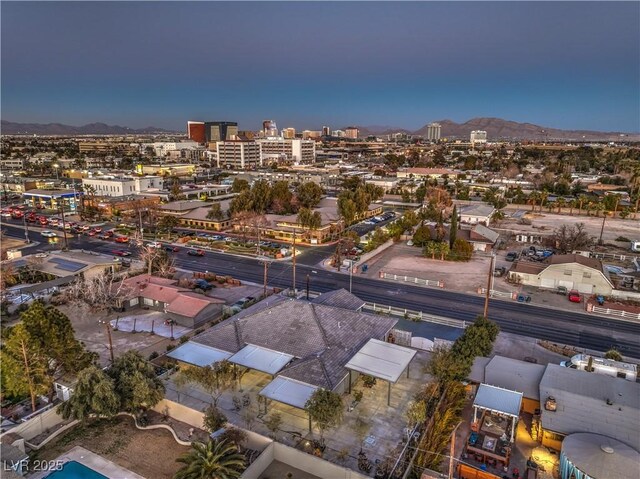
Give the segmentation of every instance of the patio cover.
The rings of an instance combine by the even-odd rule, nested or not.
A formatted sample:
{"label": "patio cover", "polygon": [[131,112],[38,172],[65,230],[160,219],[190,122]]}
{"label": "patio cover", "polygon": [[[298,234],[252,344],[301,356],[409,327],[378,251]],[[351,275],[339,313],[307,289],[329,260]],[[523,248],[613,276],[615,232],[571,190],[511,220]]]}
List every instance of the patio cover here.
{"label": "patio cover", "polygon": [[173,359],[194,365],[204,367],[231,357],[231,353],[201,344],[189,341],[166,354],[167,356]]}
{"label": "patio cover", "polygon": [[485,384],[480,384],[473,405],[475,407],[491,411],[497,413],[505,414],[514,417],[518,419],[523,395],[522,393]]}
{"label": "patio cover", "polygon": [[249,344],[228,359],[231,362],[252,369],[274,375],[290,362],[295,357],[285,353],[275,351],[255,345]]}
{"label": "patio cover", "polygon": [[370,339],[349,361],[344,367],[347,369],[355,371],[387,381],[391,383],[396,383],[415,355],[416,351],[405,347],[375,339]]}
{"label": "patio cover", "polygon": [[297,408],[304,409],[307,401],[318,388],[318,387],[296,380],[280,376],[278,376],[259,392],[260,395],[265,397]]}

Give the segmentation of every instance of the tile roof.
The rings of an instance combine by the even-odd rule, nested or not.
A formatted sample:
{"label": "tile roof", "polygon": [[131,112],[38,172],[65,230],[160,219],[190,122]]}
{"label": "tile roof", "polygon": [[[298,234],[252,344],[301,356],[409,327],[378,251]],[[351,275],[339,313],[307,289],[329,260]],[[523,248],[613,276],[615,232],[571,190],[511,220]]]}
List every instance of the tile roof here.
{"label": "tile roof", "polygon": [[330,389],[335,388],[348,372],[343,366],[370,338],[382,338],[396,323],[397,319],[353,311],[327,304],[318,304],[277,295],[260,302],[193,338],[195,342],[235,353],[249,343],[292,355],[295,359],[279,375]]}
{"label": "tile roof", "polygon": [[548,411],[541,407],[543,429],[566,435],[579,432],[586,432],[608,436],[618,440],[632,447],[636,450],[640,449],[640,384],[619,378],[577,370],[549,363],[540,383],[540,398],[542,405],[550,396],[556,400],[556,411]]}

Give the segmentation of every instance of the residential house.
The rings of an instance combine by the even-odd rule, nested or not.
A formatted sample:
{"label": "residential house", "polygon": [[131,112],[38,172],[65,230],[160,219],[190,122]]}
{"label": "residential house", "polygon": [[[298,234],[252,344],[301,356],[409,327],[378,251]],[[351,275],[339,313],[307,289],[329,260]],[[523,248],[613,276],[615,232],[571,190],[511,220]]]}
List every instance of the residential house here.
{"label": "residential house", "polygon": [[472,244],[474,251],[485,252],[489,252],[493,250],[500,236],[500,234],[479,223],[469,229],[463,228],[458,230],[457,237],[465,240]]}
{"label": "residential house", "polygon": [[403,168],[398,170],[397,174],[397,178],[405,178],[423,180],[423,179],[447,177],[455,179],[458,173],[456,171],[442,168],[421,168],[418,167],[414,168]]}
{"label": "residential house", "polygon": [[554,288],[561,286],[587,294],[595,294],[610,295],[614,287],[607,270],[599,259],[589,258],[576,254],[568,254],[564,255],[554,255],[541,262],[533,262],[521,260],[514,262],[509,272],[510,280],[526,285],[543,288]]}
{"label": "residential house", "polygon": [[472,204],[459,207],[459,212],[460,222],[466,224],[482,224],[485,226],[489,226],[491,222],[492,217],[496,210],[492,205],[482,203],[477,204]]}

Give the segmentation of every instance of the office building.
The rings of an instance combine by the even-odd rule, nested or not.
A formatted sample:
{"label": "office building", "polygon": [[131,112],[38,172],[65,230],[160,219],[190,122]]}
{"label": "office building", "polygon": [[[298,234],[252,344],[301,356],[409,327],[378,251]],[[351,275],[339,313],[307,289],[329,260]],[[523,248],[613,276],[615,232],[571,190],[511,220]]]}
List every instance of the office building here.
{"label": "office building", "polygon": [[303,130],[302,135],[303,139],[311,139],[320,138],[323,132],[319,131]]}
{"label": "office building", "polygon": [[315,141],[311,140],[297,139],[287,139],[280,138],[276,139],[269,139],[257,140],[261,147],[261,154],[262,164],[269,164],[275,162],[292,162],[298,164],[312,164],[315,160]]}
{"label": "office building", "polygon": [[296,136],[296,132],[295,128],[286,128],[282,130],[282,137],[286,139],[294,139]]}
{"label": "office building", "polygon": [[357,139],[359,136],[359,131],[357,127],[356,127],[351,126],[346,128],[345,133],[345,137],[351,139]]}
{"label": "office building", "polygon": [[340,138],[344,138],[346,136],[344,130],[334,130],[331,136]]}
{"label": "office building", "polygon": [[266,138],[276,138],[280,135],[278,135],[278,130],[276,124],[274,120],[264,120],[263,123],[263,136]]}
{"label": "office building", "polygon": [[323,126],[322,129],[322,136],[330,136],[330,127],[328,126]]}
{"label": "office building", "polygon": [[255,141],[230,140],[226,141],[220,141],[216,142],[217,164],[218,168],[241,169],[251,169],[262,165],[260,144]]}
{"label": "office building", "polygon": [[475,130],[477,131],[471,131],[470,138],[470,142],[473,144],[482,144],[487,143],[487,132],[485,131]]}
{"label": "office building", "polygon": [[236,122],[205,122],[205,138],[206,142],[216,143],[214,142],[235,140],[238,135],[238,127]]}
{"label": "office building", "polygon": [[441,137],[441,125],[438,123],[430,123],[427,127],[427,140],[432,141],[439,141]]}
{"label": "office building", "polygon": [[187,121],[187,135],[189,139],[194,141],[200,144],[204,144],[206,140],[205,133],[205,123],[197,121]]}
{"label": "office building", "polygon": [[151,190],[157,190],[161,189],[163,185],[163,181],[162,177],[158,176],[130,177],[103,176],[94,178],[82,178],[82,186],[92,188],[96,196],[105,196],[116,197],[141,193]]}

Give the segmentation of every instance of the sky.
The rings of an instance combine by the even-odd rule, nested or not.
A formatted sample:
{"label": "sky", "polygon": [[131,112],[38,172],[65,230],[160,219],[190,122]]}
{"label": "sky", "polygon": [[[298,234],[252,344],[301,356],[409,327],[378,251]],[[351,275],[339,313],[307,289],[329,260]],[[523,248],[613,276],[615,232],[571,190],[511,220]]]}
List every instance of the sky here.
{"label": "sky", "polygon": [[263,119],[275,119],[279,128],[318,129],[324,124],[336,129],[351,125],[383,125],[416,130],[431,121],[445,119],[463,122],[475,117],[496,117],[556,128],[640,132],[640,2],[240,2],[0,2],[1,23],[1,112],[3,120],[39,123],[57,122],[75,125],[98,122],[138,128],[152,126],[184,131],[187,120],[238,121],[240,129],[258,130]]}

